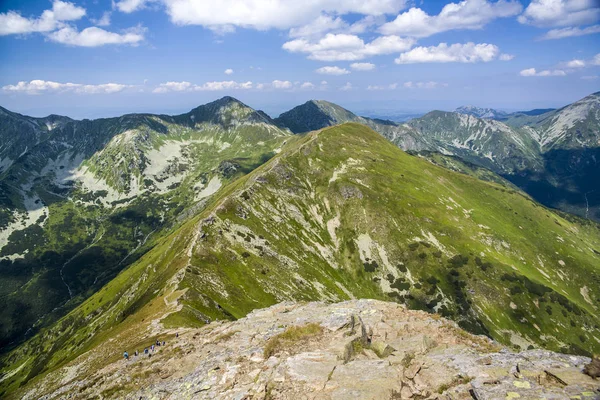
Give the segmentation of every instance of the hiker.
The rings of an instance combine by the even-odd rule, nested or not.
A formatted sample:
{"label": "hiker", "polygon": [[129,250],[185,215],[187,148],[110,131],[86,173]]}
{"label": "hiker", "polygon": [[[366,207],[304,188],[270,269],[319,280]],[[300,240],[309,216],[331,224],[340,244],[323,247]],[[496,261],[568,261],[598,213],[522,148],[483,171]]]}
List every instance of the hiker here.
{"label": "hiker", "polygon": [[178,331],[176,334],[176,338],[180,337],[179,336]]}
{"label": "hiker", "polygon": [[144,350],[144,354],[148,354],[148,348],[145,348]]}
{"label": "hiker", "polygon": [[125,360],[128,360],[129,359],[129,355],[127,351],[126,350],[123,354]]}
{"label": "hiker", "polygon": [[151,351],[154,352],[155,347],[154,343],[151,347]]}
{"label": "hiker", "polygon": [[163,341],[162,344],[162,346],[165,346],[165,341]]}
{"label": "hiker", "polygon": [[139,354],[138,350],[136,349],[135,353],[134,354],[136,358]]}

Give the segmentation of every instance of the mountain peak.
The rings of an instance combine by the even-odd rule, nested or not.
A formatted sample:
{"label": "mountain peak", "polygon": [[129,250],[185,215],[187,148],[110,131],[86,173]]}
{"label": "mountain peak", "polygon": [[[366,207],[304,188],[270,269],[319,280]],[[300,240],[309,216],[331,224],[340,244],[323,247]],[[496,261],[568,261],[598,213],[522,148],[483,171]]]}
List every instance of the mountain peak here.
{"label": "mountain peak", "polygon": [[359,121],[360,117],[338,105],[324,100],[309,100],[307,102],[281,114],[275,121],[288,128],[295,133],[303,133],[346,122],[354,122]]}
{"label": "mountain peak", "polygon": [[505,116],[506,114],[505,112],[496,110],[491,108],[484,108],[471,105],[463,106],[457,108],[454,112],[462,114],[472,115],[481,118],[491,119],[495,119],[499,117]]}
{"label": "mountain peak", "polygon": [[224,96],[218,100],[199,106],[187,113],[175,117],[193,125],[204,122],[222,125],[225,128],[247,122],[254,123],[265,123],[274,124],[274,122],[268,115],[261,111],[257,111],[235,98],[230,96]]}

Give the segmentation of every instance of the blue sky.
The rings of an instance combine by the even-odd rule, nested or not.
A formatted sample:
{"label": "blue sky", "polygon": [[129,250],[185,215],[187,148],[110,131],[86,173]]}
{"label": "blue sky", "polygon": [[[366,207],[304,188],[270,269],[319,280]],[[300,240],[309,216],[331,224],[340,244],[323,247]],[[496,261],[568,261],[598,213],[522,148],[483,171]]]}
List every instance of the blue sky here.
{"label": "blue sky", "polygon": [[29,1],[3,0],[0,6],[0,106],[34,116],[56,113],[78,118],[120,115],[127,112],[178,113],[229,94],[274,116],[309,99],[327,99],[355,111],[420,112],[436,109],[450,109],[467,104],[511,110],[561,106],[600,90],[600,4],[599,0],[493,0],[467,0],[460,2],[385,0],[146,0]]}

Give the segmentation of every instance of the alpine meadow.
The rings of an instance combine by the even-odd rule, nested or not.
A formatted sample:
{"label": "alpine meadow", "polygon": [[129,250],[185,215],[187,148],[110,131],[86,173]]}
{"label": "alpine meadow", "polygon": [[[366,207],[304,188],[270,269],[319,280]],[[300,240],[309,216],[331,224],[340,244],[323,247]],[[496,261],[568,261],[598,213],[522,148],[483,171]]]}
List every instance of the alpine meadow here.
{"label": "alpine meadow", "polygon": [[600,4],[594,0],[480,0],[411,2],[406,0],[316,0],[308,2],[248,0],[118,0],[111,2],[9,1],[0,4],[0,393],[2,399],[435,399],[439,400],[556,399],[600,399],[600,51]]}

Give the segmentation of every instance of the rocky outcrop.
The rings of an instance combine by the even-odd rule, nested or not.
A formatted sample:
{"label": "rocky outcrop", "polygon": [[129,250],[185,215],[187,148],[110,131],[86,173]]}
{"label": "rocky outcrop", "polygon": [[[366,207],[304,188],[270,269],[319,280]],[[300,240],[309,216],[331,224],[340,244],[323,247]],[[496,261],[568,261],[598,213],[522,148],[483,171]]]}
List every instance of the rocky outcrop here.
{"label": "rocky outcrop", "polygon": [[[595,399],[600,397],[600,381],[581,372],[590,359],[538,350],[514,353],[485,337],[468,334],[451,322],[432,314],[408,310],[402,305],[372,300],[353,300],[335,304],[315,303],[302,304],[284,303],[254,312],[236,322],[212,323],[203,328],[163,332],[159,336],[167,339],[167,346],[162,346],[150,357],[143,355],[113,362],[89,376],[79,377],[71,364],[55,372],[25,395],[25,399],[92,398],[161,399],[488,399],[574,398]],[[50,387],[50,378],[54,379],[55,388],[44,394]],[[146,338],[149,343],[156,338]]]}

